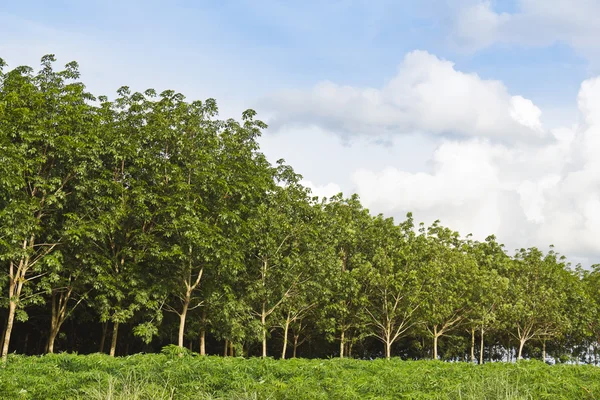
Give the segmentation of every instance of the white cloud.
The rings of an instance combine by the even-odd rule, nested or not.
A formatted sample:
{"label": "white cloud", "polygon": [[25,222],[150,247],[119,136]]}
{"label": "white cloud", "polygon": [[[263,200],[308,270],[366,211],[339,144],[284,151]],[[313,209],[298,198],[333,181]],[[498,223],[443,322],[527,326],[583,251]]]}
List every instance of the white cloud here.
{"label": "white cloud", "polygon": [[531,101],[520,96],[511,96],[502,82],[482,79],[477,75],[464,73],[456,70],[451,62],[440,59],[424,51],[415,51],[406,55],[399,68],[397,75],[381,89],[369,88],[362,89],[328,82],[319,83],[309,91],[293,90],[276,93],[263,100],[263,106],[268,109],[272,117],[270,123],[276,130],[283,125],[305,125],[315,124],[339,132],[354,134],[379,134],[386,133],[403,134],[421,131],[436,134],[448,134],[490,137],[501,139],[535,140],[545,135],[540,119],[541,112]]}
{"label": "white cloud", "polygon": [[313,184],[311,181],[302,180],[301,184],[311,190],[311,194],[320,198],[320,199],[324,197],[329,198],[343,191],[341,187],[337,184],[331,182],[321,186]]}
{"label": "white cloud", "polygon": [[554,243],[561,252],[579,257],[600,256],[600,162],[597,155],[600,145],[600,77],[582,82],[578,100],[583,124],[572,128],[564,128],[553,131],[553,141],[545,144],[518,145],[493,143],[488,139],[445,140],[432,156],[433,168],[431,172],[410,173],[392,166],[380,170],[360,169],[354,175],[354,181],[366,206],[376,211],[401,216],[407,211],[414,211],[417,218],[429,222],[439,218],[445,224],[466,234],[470,232],[480,239],[493,232],[511,248],[534,245],[544,247]]}
{"label": "white cloud", "polygon": [[[307,185],[322,197],[342,190],[347,194],[358,192],[365,206],[375,213],[383,213],[401,219],[411,210],[417,220],[429,223],[436,219],[463,234],[472,233],[478,240],[495,233],[510,251],[520,247],[557,245],[557,250],[583,263],[600,255],[600,156],[600,77],[583,81],[577,100],[579,115],[571,126],[546,129],[541,125],[541,110],[525,97],[509,94],[501,82],[480,79],[477,75],[456,71],[450,62],[440,60],[425,52],[413,52],[406,57],[397,76],[380,89],[361,89],[329,83],[318,85],[310,91],[274,95],[271,100],[279,103],[270,109],[278,123],[277,129],[270,129],[260,143],[267,154],[282,154],[307,180]],[[534,139],[544,134],[544,140],[521,140],[523,135]]]}
{"label": "white cloud", "polygon": [[488,0],[473,0],[467,6],[455,8],[453,35],[455,40],[459,45],[475,50],[486,47],[496,42],[509,43],[531,46],[546,46],[558,42],[566,43],[572,46],[585,55],[596,57],[600,54],[600,44],[596,39],[600,33],[600,24],[598,24],[598,15],[600,15],[600,2],[593,0],[518,0],[516,13],[498,12],[494,11],[493,3]]}

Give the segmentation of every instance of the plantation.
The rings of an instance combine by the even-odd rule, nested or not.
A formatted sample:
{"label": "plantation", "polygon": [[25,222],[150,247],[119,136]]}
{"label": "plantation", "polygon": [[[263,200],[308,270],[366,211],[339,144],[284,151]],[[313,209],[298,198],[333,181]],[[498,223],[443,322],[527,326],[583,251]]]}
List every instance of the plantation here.
{"label": "plantation", "polygon": [[112,358],[98,354],[85,356],[68,354],[49,355],[38,357],[10,356],[8,366],[0,371],[0,398],[5,399],[363,399],[367,398],[399,399],[597,399],[600,395],[600,369],[587,365],[562,365],[550,366],[537,361],[521,361],[517,363],[488,363],[481,366],[465,363],[445,363],[437,361],[403,361],[399,359],[366,361],[361,360],[317,359],[301,359],[283,360],[186,355],[180,358],[173,350],[161,353]]}

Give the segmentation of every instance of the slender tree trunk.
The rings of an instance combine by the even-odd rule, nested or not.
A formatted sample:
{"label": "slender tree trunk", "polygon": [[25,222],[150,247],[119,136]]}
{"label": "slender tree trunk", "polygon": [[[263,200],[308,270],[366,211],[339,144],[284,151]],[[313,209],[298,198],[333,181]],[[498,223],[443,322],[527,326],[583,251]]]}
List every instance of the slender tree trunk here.
{"label": "slender tree trunk", "polygon": [[223,356],[226,357],[227,357],[228,351],[229,341],[226,339],[225,338],[224,351]]}
{"label": "slender tree trunk", "polygon": [[438,335],[437,326],[434,326],[433,345],[433,359],[436,360],[438,359]]}
{"label": "slender tree trunk", "polygon": [[262,334],[262,357],[265,358],[267,357],[267,341],[266,320],[266,304],[264,301],[262,304],[261,320]]}
{"label": "slender tree trunk", "polygon": [[200,355],[202,356],[206,355],[205,348],[205,330],[203,327],[200,331]]}
{"label": "slender tree trunk", "polygon": [[297,350],[298,344],[299,335],[294,335],[293,351],[293,355],[292,358],[296,358],[297,354]]}
{"label": "slender tree trunk", "polygon": [[345,331],[343,330],[341,331],[340,344],[340,359],[343,359],[344,357],[344,353],[345,335]]}
{"label": "slender tree trunk", "polygon": [[99,352],[102,353],[104,352],[105,339],[106,339],[108,327],[108,321],[107,321],[103,323],[103,325],[102,334],[99,348]]}
{"label": "slender tree trunk", "polygon": [[286,357],[287,348],[288,340],[288,336],[290,321],[290,314],[288,311],[288,315],[286,319],[284,330],[283,346],[281,359],[285,359]]}
{"label": "slender tree trunk", "polygon": [[474,326],[471,330],[471,350],[470,348],[471,363],[475,363],[475,329]]}
{"label": "slender tree trunk", "polygon": [[206,317],[206,307],[202,307],[202,326],[200,332],[200,355],[204,356],[205,354],[206,356],[205,347],[205,337],[206,333],[205,329]]}
{"label": "slender tree trunk", "polygon": [[527,340],[521,339],[520,338],[519,345],[517,360],[521,360],[522,358],[522,352],[524,345],[526,341]]}
{"label": "slender tree trunk", "polygon": [[179,315],[180,319],[179,323],[178,342],[178,346],[181,348],[185,347],[184,346],[184,336],[187,313],[190,301],[190,297],[188,294],[185,299],[183,304],[182,311]]}
{"label": "slender tree trunk", "polygon": [[59,331],[56,329],[52,327],[50,331],[46,348],[47,353],[51,353],[50,354],[54,353],[54,343]]}
{"label": "slender tree trunk", "polygon": [[27,332],[24,339],[23,354],[27,355],[28,347],[29,342],[30,332]]}
{"label": "slender tree trunk", "polygon": [[546,360],[546,341],[544,338],[543,343],[542,360],[544,363]]}
{"label": "slender tree trunk", "polygon": [[113,329],[111,344],[110,353],[109,353],[111,357],[115,357],[117,342],[118,336],[119,322],[114,322]]}
{"label": "slender tree trunk", "polygon": [[480,332],[480,352],[479,363],[480,365],[484,363],[484,331],[483,327],[481,327]]}
{"label": "slender tree trunk", "polygon": [[352,355],[353,343],[351,340],[348,344],[347,355],[348,358],[352,358]]}
{"label": "slender tree trunk", "polygon": [[4,338],[6,334],[7,325],[6,322],[2,331],[2,335],[0,337],[0,350],[3,346]]}
{"label": "slender tree trunk", "polygon": [[234,357],[235,353],[234,352],[234,345],[232,341],[230,341],[229,344],[229,356]]}
{"label": "slender tree trunk", "polygon": [[391,348],[392,344],[389,340],[385,342],[386,350],[385,348],[386,354],[386,359],[389,360],[391,359]]}
{"label": "slender tree trunk", "polygon": [[16,303],[11,299],[9,302],[9,312],[5,332],[2,349],[2,365],[6,364],[8,356],[10,338],[13,326],[16,309]]}

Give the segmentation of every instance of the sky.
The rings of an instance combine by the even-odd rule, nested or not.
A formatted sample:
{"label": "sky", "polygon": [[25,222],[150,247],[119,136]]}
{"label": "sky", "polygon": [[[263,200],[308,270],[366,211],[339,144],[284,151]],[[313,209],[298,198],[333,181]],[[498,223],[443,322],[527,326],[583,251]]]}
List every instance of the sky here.
{"label": "sky", "polygon": [[600,2],[596,0],[306,0],[302,1],[250,0],[100,0],[0,1],[0,56],[12,67],[23,65],[37,66],[42,55],[54,53],[61,64],[78,60],[83,81],[92,93],[111,96],[124,84],[135,90],[172,89],[183,93],[190,100],[216,98],[222,117],[239,117],[244,109],[253,108],[269,126],[260,139],[262,150],[272,162],[283,157],[304,178],[304,182],[317,196],[357,193],[373,214],[382,213],[402,221],[408,211],[427,225],[437,219],[448,227],[481,240],[494,233],[511,254],[517,248],[535,246],[545,250],[551,243],[574,264],[587,266],[600,261],[600,40]]}

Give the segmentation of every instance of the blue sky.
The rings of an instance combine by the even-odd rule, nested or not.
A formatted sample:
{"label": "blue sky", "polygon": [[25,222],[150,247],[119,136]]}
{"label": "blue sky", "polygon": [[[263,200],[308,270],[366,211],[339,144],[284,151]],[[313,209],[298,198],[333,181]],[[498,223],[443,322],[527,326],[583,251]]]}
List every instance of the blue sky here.
{"label": "blue sky", "polygon": [[[184,80],[211,80],[217,91],[225,91],[231,87],[249,97],[283,87],[300,87],[325,79],[356,86],[378,86],[393,76],[404,55],[411,50],[422,49],[455,62],[459,70],[478,73],[485,78],[502,80],[511,91],[518,90],[532,100],[554,106],[572,105],[582,80],[590,74],[588,61],[567,45],[558,43],[543,47],[495,45],[478,51],[467,51],[456,46],[450,38],[452,6],[442,1],[312,1],[295,2],[266,0],[252,1],[84,1],[3,1],[0,15],[2,42],[25,38],[36,41],[24,21],[39,27],[63,33],[68,38],[90,41],[91,46],[100,43],[104,47],[94,56],[101,60],[104,52],[112,53],[126,63],[130,58],[146,69],[168,75],[178,75]],[[501,1],[493,4],[495,11],[516,11],[515,1]],[[10,54],[4,54],[5,59],[18,58]],[[178,77],[171,77],[167,82],[176,82]],[[197,95],[214,96],[210,92]],[[68,54],[56,54],[64,59]],[[56,51],[49,46],[46,51]]]}
{"label": "blue sky", "polygon": [[224,115],[235,116],[250,106],[272,125],[261,138],[264,151],[271,159],[286,158],[319,196],[356,191],[373,211],[401,217],[409,210],[426,222],[438,218],[465,234],[471,232],[480,237],[495,232],[509,246],[556,244],[577,261],[600,257],[600,246],[588,238],[600,234],[600,184],[593,176],[600,172],[588,151],[596,149],[597,107],[595,79],[600,73],[600,26],[600,2],[589,0],[418,0],[406,1],[378,0],[285,1],[265,0],[148,1],[0,0],[0,56],[12,66],[37,63],[42,54],[55,53],[62,64],[77,59],[87,85],[95,94],[113,94],[119,86],[179,90],[191,99],[216,98]]}

